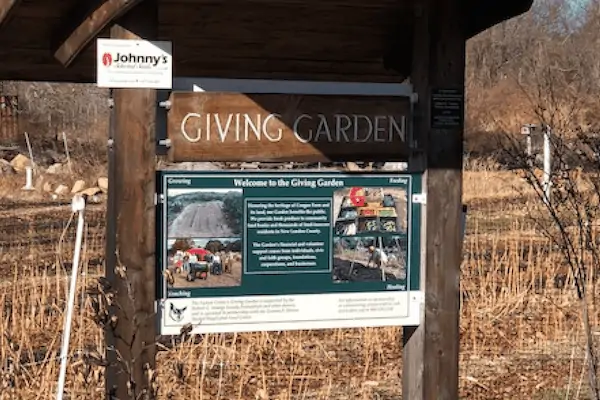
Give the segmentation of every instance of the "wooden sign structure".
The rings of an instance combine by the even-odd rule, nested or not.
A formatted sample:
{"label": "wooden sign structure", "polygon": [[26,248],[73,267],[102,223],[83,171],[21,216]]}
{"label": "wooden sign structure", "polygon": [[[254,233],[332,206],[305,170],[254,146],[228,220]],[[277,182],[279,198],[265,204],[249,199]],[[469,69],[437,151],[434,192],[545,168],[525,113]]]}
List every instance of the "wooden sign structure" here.
{"label": "wooden sign structure", "polygon": [[410,99],[406,97],[376,96],[323,95],[205,92],[175,92],[170,95],[167,129],[170,146],[169,159],[175,162],[198,161],[282,161],[317,162],[358,160],[373,161],[407,161],[409,156],[410,110]]}
{"label": "wooden sign structure", "polygon": [[[461,254],[462,92],[464,85],[465,41],[483,30],[527,11],[533,0],[488,1],[434,0],[354,2],[254,2],[237,5],[233,13],[228,2],[145,0],[114,0],[92,3],[75,0],[63,0],[59,11],[53,2],[8,0],[0,2],[0,29],[20,35],[0,35],[0,77],[5,80],[83,82],[95,82],[96,48],[88,45],[111,26],[114,39],[172,40],[176,54],[172,68],[181,76],[360,82],[400,82],[409,77],[418,95],[413,139],[421,153],[412,153],[408,168],[425,171],[425,219],[423,224],[422,279],[426,293],[421,325],[404,330],[403,399],[458,399],[458,303]],[[158,103],[156,89],[114,89],[113,134],[110,152],[107,251],[107,276],[117,297],[110,311],[110,324],[106,324],[107,346],[106,399],[155,398],[155,250],[155,127]],[[401,99],[360,98],[364,105],[356,109],[348,99],[327,103],[305,95],[298,106],[283,102],[284,96],[243,95],[248,109],[263,120],[270,114],[282,114],[268,119],[282,130],[282,142],[262,140],[243,149],[230,140],[232,133],[221,124],[221,130],[209,130],[226,136],[220,145],[186,141],[172,131],[172,158],[214,159],[226,149],[241,159],[256,160],[263,148],[270,150],[270,159],[279,159],[283,150],[291,150],[296,160],[331,160],[363,157],[390,161],[407,156],[409,147],[390,121],[398,122],[406,109]],[[343,138],[354,129],[343,116],[332,134],[330,123],[336,124],[335,115],[359,114],[375,124],[375,117],[388,130],[367,136],[370,128],[361,125],[355,137],[372,138],[362,143],[341,145],[328,137]],[[319,139],[312,143],[294,142],[294,121],[304,113],[314,117],[297,123],[300,138]],[[366,104],[389,101],[383,112]],[[188,119],[190,129],[208,127]],[[173,122],[180,103],[174,96]],[[326,129],[316,114],[325,115]],[[187,112],[202,114],[191,106]],[[292,13],[299,16],[293,20],[286,17]]]}

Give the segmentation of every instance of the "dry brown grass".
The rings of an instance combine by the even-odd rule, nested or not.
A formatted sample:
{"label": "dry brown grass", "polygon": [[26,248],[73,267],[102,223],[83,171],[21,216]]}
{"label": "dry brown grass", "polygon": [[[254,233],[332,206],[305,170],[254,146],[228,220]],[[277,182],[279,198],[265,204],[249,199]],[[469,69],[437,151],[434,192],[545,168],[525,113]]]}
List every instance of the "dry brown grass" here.
{"label": "dry brown grass", "polygon": [[[525,199],[519,196],[525,188],[516,173],[482,170],[465,173],[464,184],[465,200],[469,206],[468,234],[465,241],[462,272],[461,331],[461,395],[470,399],[557,399],[582,393],[583,338],[576,299],[569,276],[556,254],[525,217]],[[211,335],[158,345],[158,367],[160,399],[397,399],[401,391],[401,328],[368,329]],[[56,264],[56,244],[63,228],[59,227],[46,234],[54,240],[27,247],[42,233],[39,224],[68,220],[68,211],[24,209],[25,218],[13,210],[5,208],[0,216],[20,218],[21,231],[15,233],[9,251],[2,251],[2,276],[8,276],[0,286],[0,399],[50,399],[54,394],[58,371],[58,356],[67,288],[66,269]],[[81,282],[72,334],[71,358],[66,386],[75,399],[99,399],[103,389],[103,369],[88,361],[104,351],[102,330],[94,323],[93,296],[94,278],[103,271],[89,262],[102,251],[103,226],[90,224],[83,264],[89,267],[87,277]],[[62,259],[68,260],[73,244],[73,230],[71,226],[62,247]],[[566,280],[566,287],[558,290],[554,284],[556,277]],[[593,325],[599,326],[599,311],[592,309]],[[99,208],[92,219],[102,220],[102,212]],[[54,262],[39,261],[48,255]]]}

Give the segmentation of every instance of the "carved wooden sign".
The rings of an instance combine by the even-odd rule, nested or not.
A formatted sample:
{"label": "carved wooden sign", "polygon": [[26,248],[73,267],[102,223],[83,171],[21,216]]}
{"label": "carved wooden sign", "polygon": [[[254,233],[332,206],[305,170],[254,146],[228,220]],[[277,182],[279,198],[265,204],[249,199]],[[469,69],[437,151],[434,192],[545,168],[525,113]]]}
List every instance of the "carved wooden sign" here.
{"label": "carved wooden sign", "polygon": [[409,152],[408,139],[410,108],[409,99],[405,97],[383,96],[315,95],[225,93],[219,92],[173,92],[170,99],[171,105],[168,115],[168,137],[171,141],[170,160],[176,162],[199,161],[282,161],[315,162],[362,160],[367,161],[407,161]]}

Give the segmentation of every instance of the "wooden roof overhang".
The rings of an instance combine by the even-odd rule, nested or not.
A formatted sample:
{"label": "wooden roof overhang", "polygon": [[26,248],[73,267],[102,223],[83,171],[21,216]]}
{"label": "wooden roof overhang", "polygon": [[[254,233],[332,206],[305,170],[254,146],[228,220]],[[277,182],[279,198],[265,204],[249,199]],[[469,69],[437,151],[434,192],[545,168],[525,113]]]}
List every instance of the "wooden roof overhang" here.
{"label": "wooden roof overhang", "polygon": [[[169,40],[173,42],[175,76],[187,76],[391,82],[403,81],[410,73],[413,32],[412,22],[416,0],[158,0],[159,40]],[[0,80],[95,82],[96,72],[95,37],[109,37],[109,28],[114,21],[143,0],[0,0]],[[533,0],[464,0],[467,13],[466,35],[471,37],[495,24],[523,13],[531,7]]]}

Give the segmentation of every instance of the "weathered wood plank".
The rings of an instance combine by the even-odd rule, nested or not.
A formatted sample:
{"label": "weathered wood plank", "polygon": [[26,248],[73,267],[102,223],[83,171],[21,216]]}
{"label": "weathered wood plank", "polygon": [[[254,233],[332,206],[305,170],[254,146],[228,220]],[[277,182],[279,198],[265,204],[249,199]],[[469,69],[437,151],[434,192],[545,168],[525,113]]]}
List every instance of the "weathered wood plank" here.
{"label": "weathered wood plank", "polygon": [[56,19],[22,18],[18,15],[15,15],[1,27],[4,33],[9,32],[20,33],[27,32],[27,34],[18,34],[6,35],[9,37],[0,37],[0,42],[4,43],[12,49],[18,50],[19,49],[44,48],[50,55],[50,44],[45,40],[38,40],[32,41],[32,37],[41,38],[47,38],[51,36],[53,32],[53,26],[60,21]]}
{"label": "weathered wood plank", "polygon": [[[403,77],[391,71],[386,71],[380,63],[325,62],[298,60],[272,60],[229,57],[221,59],[203,58],[201,54],[193,54],[188,58],[182,56],[174,66],[176,76],[199,76],[221,78],[271,79],[342,81],[357,81],[398,83],[403,81]],[[21,48],[11,49],[0,40],[0,79],[36,81],[75,82],[95,82],[95,70],[96,62],[95,45],[86,49],[68,69],[56,62],[50,50],[46,48]]]}
{"label": "weathered wood plank", "polygon": [[70,65],[77,56],[85,47],[92,40],[110,23],[120,16],[123,15],[143,0],[108,0],[103,3],[80,23],[66,40],[59,46],[53,56],[65,66]]}
{"label": "weathered wood plank", "polygon": [[[152,378],[155,365],[156,348],[155,343],[156,332],[155,301],[156,266],[155,251],[155,140],[156,90],[144,89],[115,89],[114,94],[114,148],[109,187],[111,198],[109,202],[114,207],[109,218],[115,220],[114,231],[106,235],[115,237],[115,248],[107,250],[107,275],[116,291],[116,305],[110,310],[117,318],[116,328],[107,327],[107,357],[110,363],[106,371],[107,398],[132,399],[143,398],[151,400],[157,398]],[[118,39],[155,38],[157,26],[157,0],[144,0],[113,27],[111,36]],[[114,273],[116,269],[123,273]]]}
{"label": "weathered wood plank", "polygon": [[389,6],[395,6],[401,3],[410,4],[410,0],[377,0],[366,3],[361,0],[327,0],[325,1],[313,0],[229,0],[168,0],[164,2],[170,6],[187,5],[199,6],[210,5],[219,5],[226,4],[232,7],[239,7],[247,4],[256,5],[267,5],[274,6],[281,5],[298,7],[297,6],[317,6],[325,5],[338,8],[361,8],[368,7],[377,8]]}
{"label": "weathered wood plank", "polygon": [[[240,58],[246,57],[251,58],[304,60],[308,61],[329,62],[341,61],[355,63],[371,62],[376,61],[380,63],[384,50],[384,39],[380,37],[368,47],[358,41],[348,41],[346,37],[330,35],[298,32],[295,37],[291,33],[274,37],[257,38],[256,33],[249,37],[244,35],[239,36],[244,39],[238,41],[223,37],[208,38],[193,40],[194,35],[189,33],[176,34],[183,31],[176,31],[169,34],[160,34],[162,41],[171,37],[181,37],[177,50],[177,55],[181,58],[186,59],[194,55],[201,57],[224,59],[233,57]],[[307,43],[318,43],[308,47]]]}
{"label": "weathered wood plank", "polygon": [[223,24],[232,29],[223,30],[224,35],[234,33],[239,23],[253,24],[255,28],[266,30],[270,29],[274,26],[282,28],[289,26],[291,30],[331,32],[330,31],[342,31],[346,28],[359,28],[363,27],[380,29],[384,26],[392,26],[399,23],[398,19],[411,21],[405,16],[410,14],[411,6],[400,2],[382,7],[340,7],[332,6],[327,3],[307,4],[292,7],[283,3],[263,4],[259,5],[243,3],[235,6],[236,13],[231,12],[233,6],[226,2],[219,4],[186,5],[182,4],[172,5],[165,4],[161,9],[160,17],[160,25],[196,26],[200,28],[212,29],[214,23],[222,30]]}
{"label": "weathered wood plank", "polygon": [[50,2],[39,0],[20,0],[20,6],[15,11],[15,17],[20,19],[23,18],[38,18],[43,19],[45,18],[52,19],[63,17],[67,9],[68,11],[71,7],[79,2],[78,0],[54,0]]}
{"label": "weathered wood plank", "polygon": [[252,72],[285,72],[292,76],[309,76],[319,74],[333,76],[356,75],[354,76],[389,75],[389,81],[398,81],[402,78],[390,71],[386,71],[381,60],[370,62],[355,62],[339,60],[340,61],[292,58],[267,58],[259,56],[238,57],[234,54],[227,56],[218,53],[206,52],[202,54],[187,52],[185,56],[181,56],[175,67],[176,74],[180,76],[189,76],[180,72],[185,65],[187,70],[196,70],[195,76],[205,70],[215,70],[220,67],[232,72],[241,72],[245,71]]}
{"label": "weathered wood plank", "polygon": [[14,15],[15,10],[19,4],[21,0],[0,0],[0,28],[9,21],[12,15]]}
{"label": "weathered wood plank", "polygon": [[349,159],[373,161],[386,161],[407,160],[409,150],[407,140],[410,106],[409,99],[400,97],[360,96],[260,94],[216,93],[194,93],[174,92],[171,97],[171,108],[168,114],[168,136],[171,141],[170,159],[175,162],[192,161],[289,161],[314,162],[343,161]]}
{"label": "weathered wood plank", "polygon": [[417,11],[415,29],[415,49],[411,80],[419,96],[415,133],[425,149],[426,172],[424,182],[427,201],[424,222],[425,247],[423,255],[424,274],[421,278],[425,292],[425,305],[421,326],[404,330],[403,377],[403,399],[425,400],[429,399],[458,400],[459,352],[459,282],[462,257],[462,237],[461,233],[463,126],[445,129],[432,129],[431,124],[430,96],[433,88],[457,88],[464,91],[465,44],[466,40],[464,3],[460,0],[423,0]]}

